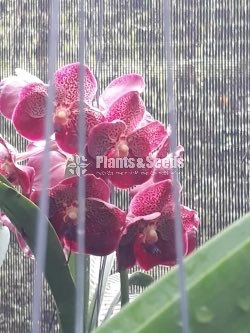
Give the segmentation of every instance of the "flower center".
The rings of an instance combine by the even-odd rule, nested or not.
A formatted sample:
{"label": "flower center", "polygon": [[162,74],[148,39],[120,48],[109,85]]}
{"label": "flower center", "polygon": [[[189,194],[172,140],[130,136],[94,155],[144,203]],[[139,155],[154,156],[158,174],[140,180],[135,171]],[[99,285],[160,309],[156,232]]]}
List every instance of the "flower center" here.
{"label": "flower center", "polygon": [[142,242],[146,243],[147,244],[151,245],[155,244],[158,240],[158,236],[156,231],[155,229],[155,225],[148,225],[143,231],[142,237]]}
{"label": "flower center", "polygon": [[57,107],[56,111],[54,115],[54,123],[60,125],[65,125],[67,123],[68,119],[68,113],[66,108],[62,107]]}
{"label": "flower center", "polygon": [[119,143],[117,147],[118,154],[119,156],[117,157],[127,157],[129,152],[129,148],[127,144],[124,142],[120,142],[122,143]]}
{"label": "flower center", "polygon": [[66,208],[66,213],[64,217],[64,222],[70,222],[74,224],[78,223],[77,222],[78,212],[78,208],[74,206],[71,206]]}

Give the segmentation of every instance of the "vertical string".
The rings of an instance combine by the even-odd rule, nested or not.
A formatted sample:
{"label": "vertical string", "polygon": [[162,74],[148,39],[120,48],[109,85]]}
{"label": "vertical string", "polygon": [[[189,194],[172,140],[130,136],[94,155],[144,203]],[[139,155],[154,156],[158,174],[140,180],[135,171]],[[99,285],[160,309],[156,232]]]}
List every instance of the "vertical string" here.
{"label": "vertical string", "polygon": [[[78,187],[78,212],[77,235],[78,252],[76,263],[77,263],[76,272],[76,306],[75,329],[75,333],[85,332],[84,314],[85,310],[85,277],[85,257],[84,253],[85,245],[85,215],[86,211],[85,206],[85,182],[82,173],[79,178]],[[80,101],[79,105],[78,134],[78,153],[81,159],[85,154],[85,124],[84,101],[84,73],[85,51],[85,42],[86,42],[84,25],[85,21],[84,16],[84,8],[85,0],[80,0],[79,17],[79,61],[80,65],[79,76],[79,87]]]}
{"label": "vertical string", "polygon": [[96,97],[97,99],[97,105],[99,108],[100,85],[100,80],[99,78],[103,76],[101,75],[100,75],[102,71],[102,65],[103,45],[103,32],[104,10],[103,1],[101,1],[103,0],[99,1],[98,16],[98,41],[97,52],[96,69],[96,73],[98,80],[98,88]]}
{"label": "vertical string", "polygon": [[57,59],[57,54],[59,19],[59,0],[54,0],[51,5],[49,45],[48,75],[50,84],[48,91],[48,96],[47,111],[45,117],[45,138],[46,142],[44,152],[44,156],[42,166],[42,189],[39,203],[40,211],[38,217],[38,225],[36,237],[36,245],[35,254],[36,258],[33,303],[32,322],[32,333],[39,333],[39,323],[41,314],[42,288],[42,272],[44,271],[47,243],[47,236],[48,226],[46,222],[45,216],[48,216],[49,205],[48,202],[48,196],[49,178],[48,167],[50,163],[49,150],[50,152],[50,138],[52,134],[52,117],[54,106],[53,104],[55,93],[53,82],[54,78],[53,75],[56,67]]}
{"label": "vertical string", "polygon": [[[176,115],[176,108],[174,98],[174,86],[172,54],[172,27],[171,2],[172,1],[168,0],[163,1],[164,25],[164,39],[166,62],[166,83],[168,96],[167,107],[169,114],[169,120],[171,127],[172,131],[171,140],[171,150],[174,152],[177,146]],[[178,200],[178,183],[177,174],[175,171],[173,174],[173,194],[175,206],[175,239],[177,258],[177,262],[179,267],[178,272],[178,281],[180,293],[180,303],[181,321],[182,333],[189,333],[189,327],[188,304],[186,289],[186,277],[185,270],[183,262],[183,248],[182,227],[180,210],[180,206]]]}

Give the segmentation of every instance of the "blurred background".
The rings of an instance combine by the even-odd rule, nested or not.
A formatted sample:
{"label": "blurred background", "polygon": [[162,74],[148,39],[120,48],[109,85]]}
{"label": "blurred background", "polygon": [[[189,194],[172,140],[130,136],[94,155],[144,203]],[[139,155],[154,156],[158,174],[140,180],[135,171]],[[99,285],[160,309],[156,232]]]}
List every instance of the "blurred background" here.
{"label": "blurred background", "polygon": [[[202,223],[199,232],[199,246],[248,211],[250,206],[249,196],[250,190],[249,173],[250,145],[250,3],[246,0],[172,0],[172,9],[173,46],[174,50],[173,59],[177,113],[178,142],[185,147],[185,166],[180,173],[180,180],[183,187],[182,202],[198,211]],[[60,26],[58,46],[58,68],[64,64],[79,61],[79,42],[84,43],[86,54],[85,62],[89,65],[97,77],[100,91],[114,78],[124,73],[135,72],[142,74],[146,82],[146,89],[143,97],[148,111],[163,123],[168,124],[168,111],[166,107],[166,61],[164,53],[163,24],[163,1],[147,0],[85,0],[85,40],[79,41],[79,0],[60,0]],[[0,0],[0,79],[13,74],[16,67],[22,68],[37,76],[46,82],[48,77],[48,38],[51,0]],[[7,257],[0,271],[0,332],[27,333],[31,331],[31,312],[34,264],[32,260],[23,256],[13,236]],[[48,333],[54,307],[50,291],[44,281],[42,312],[42,332]],[[0,125],[1,135],[21,150],[25,149],[26,142],[17,136],[7,120],[1,119]],[[128,194],[120,191],[113,200],[120,206],[126,206],[128,202]],[[165,273],[166,268],[158,267],[150,271],[156,278]],[[52,332],[59,332],[56,319]]]}

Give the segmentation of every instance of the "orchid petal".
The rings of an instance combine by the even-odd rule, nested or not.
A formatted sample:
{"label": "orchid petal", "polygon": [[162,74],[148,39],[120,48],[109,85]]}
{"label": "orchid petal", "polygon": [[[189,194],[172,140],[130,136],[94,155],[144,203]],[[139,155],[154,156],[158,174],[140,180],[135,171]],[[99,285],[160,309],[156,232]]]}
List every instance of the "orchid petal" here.
{"label": "orchid petal", "polygon": [[110,189],[106,182],[100,178],[97,178],[95,175],[91,174],[87,174],[86,176],[85,174],[86,186],[85,184],[86,190],[86,198],[94,198],[99,199],[104,201],[108,201],[110,197]]}
{"label": "orchid petal", "polygon": [[163,124],[157,121],[151,123],[146,126],[136,130],[129,135],[128,135],[127,139],[128,145],[132,152],[134,156],[139,157],[144,157],[148,156],[150,152],[157,148],[166,134],[165,128]]}
{"label": "orchid petal", "polygon": [[132,198],[139,192],[140,192],[148,187],[154,183],[152,177],[145,182],[139,185],[137,185],[131,188],[129,192],[131,198]]}
{"label": "orchid petal", "polygon": [[[62,91],[63,93],[59,93],[58,100],[56,101],[60,104],[63,103],[68,105],[75,102],[80,100],[79,89],[79,79],[80,63],[73,63],[64,66],[55,72],[54,79],[56,88],[59,92]],[[84,101],[91,104],[95,96],[97,89],[97,83],[95,78],[88,66],[84,65]]]}
{"label": "orchid petal", "polygon": [[113,80],[106,88],[100,97],[100,104],[104,109],[108,109],[115,101],[123,95],[129,92],[134,91],[139,92],[137,93],[142,93],[145,87],[145,83],[143,78],[141,75],[135,74],[127,74]]}
{"label": "orchid petal", "polygon": [[31,193],[33,180],[34,176],[35,173],[33,168],[28,166],[19,165],[15,167],[15,171],[17,179],[17,183],[16,184],[13,182],[14,185],[18,184],[19,185],[20,185],[24,194],[28,195]]}
{"label": "orchid petal", "polygon": [[124,211],[121,210],[115,206],[100,200],[90,199],[86,199],[86,253],[94,255],[107,255],[113,252],[117,247],[123,230],[125,225],[125,219],[126,215]]}
{"label": "orchid petal", "polygon": [[184,148],[180,145],[176,147],[176,149],[175,154],[171,153],[167,154],[167,156],[161,159],[160,162],[159,166],[154,168],[153,176],[153,180],[154,182],[158,182],[165,179],[170,179],[172,176],[173,172],[176,172],[178,168],[179,168],[183,166],[183,158],[182,156],[184,152]]}
{"label": "orchid petal", "polygon": [[142,118],[144,114],[145,110],[145,105],[138,92],[130,91],[120,97],[111,105],[106,114],[106,120],[110,122],[114,120],[122,120],[127,126],[127,130],[130,132],[135,129],[138,124]]}
{"label": "orchid petal", "polygon": [[149,124],[156,121],[154,117],[147,111],[146,110],[142,119],[138,125],[138,128],[140,128],[144,127]]}
{"label": "orchid petal", "polygon": [[44,119],[46,108],[47,89],[43,84],[34,83],[26,86],[21,92],[20,96],[20,100],[15,109],[12,118],[13,123],[18,133],[29,140],[35,141],[42,140],[44,136]]}
{"label": "orchid petal", "polygon": [[[134,163],[131,168],[126,166],[125,165],[121,167],[113,168],[107,171],[109,171],[109,179],[113,185],[117,187],[122,189],[129,188],[136,185],[144,183],[151,177],[152,173],[152,168],[148,168],[146,159],[140,158],[139,162],[133,155],[129,154],[127,158],[129,162],[130,158],[133,163]],[[111,157],[111,158],[114,162],[114,158]],[[117,157],[115,161],[119,160]],[[107,164],[109,160],[107,158]]]}
{"label": "orchid petal", "polygon": [[134,196],[130,204],[129,209],[130,213],[136,216],[147,215],[152,213],[156,211],[160,211],[161,212],[166,204],[172,202],[173,198],[173,194],[172,193],[173,189],[173,185],[171,180],[165,180],[158,183],[153,184],[139,192]]}
{"label": "orchid petal", "polygon": [[188,244],[187,255],[191,253],[196,249],[197,245],[197,232],[195,228],[194,228],[187,233]]}
{"label": "orchid petal", "polygon": [[[66,158],[66,156],[56,150],[53,150],[49,152],[50,162],[50,166],[48,167],[49,177],[49,184],[48,188],[53,187],[58,183],[65,178]],[[35,174],[34,179],[32,185],[32,189],[37,191],[41,189],[43,184],[42,179],[42,162],[44,158],[44,152],[42,152],[30,157],[28,161],[27,165],[35,169]]]}
{"label": "orchid petal", "polygon": [[11,119],[14,110],[19,100],[19,95],[21,90],[27,83],[25,82],[21,79],[16,76],[10,76],[0,82],[0,111],[7,119]]}
{"label": "orchid petal", "polygon": [[31,192],[31,186],[34,175],[34,169],[28,166],[24,166],[20,165],[14,163],[16,152],[14,148],[6,141],[0,136],[0,174],[7,178],[13,185],[20,185],[24,194],[27,195]]}
{"label": "orchid petal", "polygon": [[88,153],[89,153],[91,157],[95,158],[97,156],[102,156],[106,154],[113,148],[114,148],[120,137],[125,131],[126,130],[126,126],[124,122],[120,121],[113,121],[115,122],[107,123],[107,122],[96,125],[90,132],[89,136],[88,145]]}

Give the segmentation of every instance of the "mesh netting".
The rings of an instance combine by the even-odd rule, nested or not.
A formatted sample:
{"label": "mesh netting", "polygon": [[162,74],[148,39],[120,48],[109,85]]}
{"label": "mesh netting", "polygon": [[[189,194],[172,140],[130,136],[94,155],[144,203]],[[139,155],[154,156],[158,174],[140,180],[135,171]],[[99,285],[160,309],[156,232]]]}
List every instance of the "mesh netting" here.
{"label": "mesh netting", "polygon": [[[200,245],[249,210],[249,167],[250,91],[249,36],[250,6],[248,0],[228,1],[217,0],[207,1],[175,0],[172,7],[175,85],[177,112],[178,141],[185,147],[185,168],[179,173],[183,189],[182,199],[184,203],[198,211],[202,222],[199,234]],[[143,75],[146,81],[146,90],[143,97],[148,110],[159,120],[167,125],[168,117],[166,103],[165,61],[164,57],[162,1],[124,0],[119,1],[113,0],[88,0],[85,5],[85,26],[86,40],[82,41],[86,46],[86,62],[93,69],[101,89],[114,78],[124,73],[137,72]],[[48,38],[50,7],[48,0],[0,0],[0,79],[12,74],[18,66],[47,81],[48,51]],[[34,264],[32,260],[25,258],[12,237],[7,257],[0,271],[0,332],[9,332],[22,333],[31,331],[31,312]],[[78,60],[79,44],[79,0],[61,0],[60,25],[58,53],[58,66]],[[42,332],[47,333],[54,308],[53,300],[47,286],[44,281],[42,312]],[[1,134],[21,150],[25,148],[25,141],[16,136],[15,132],[5,120],[1,119]],[[115,198],[117,205],[124,206],[128,201],[128,194],[120,191]],[[157,277],[163,274],[165,269],[158,267],[150,272]],[[54,332],[59,332],[58,326],[55,320]]]}

